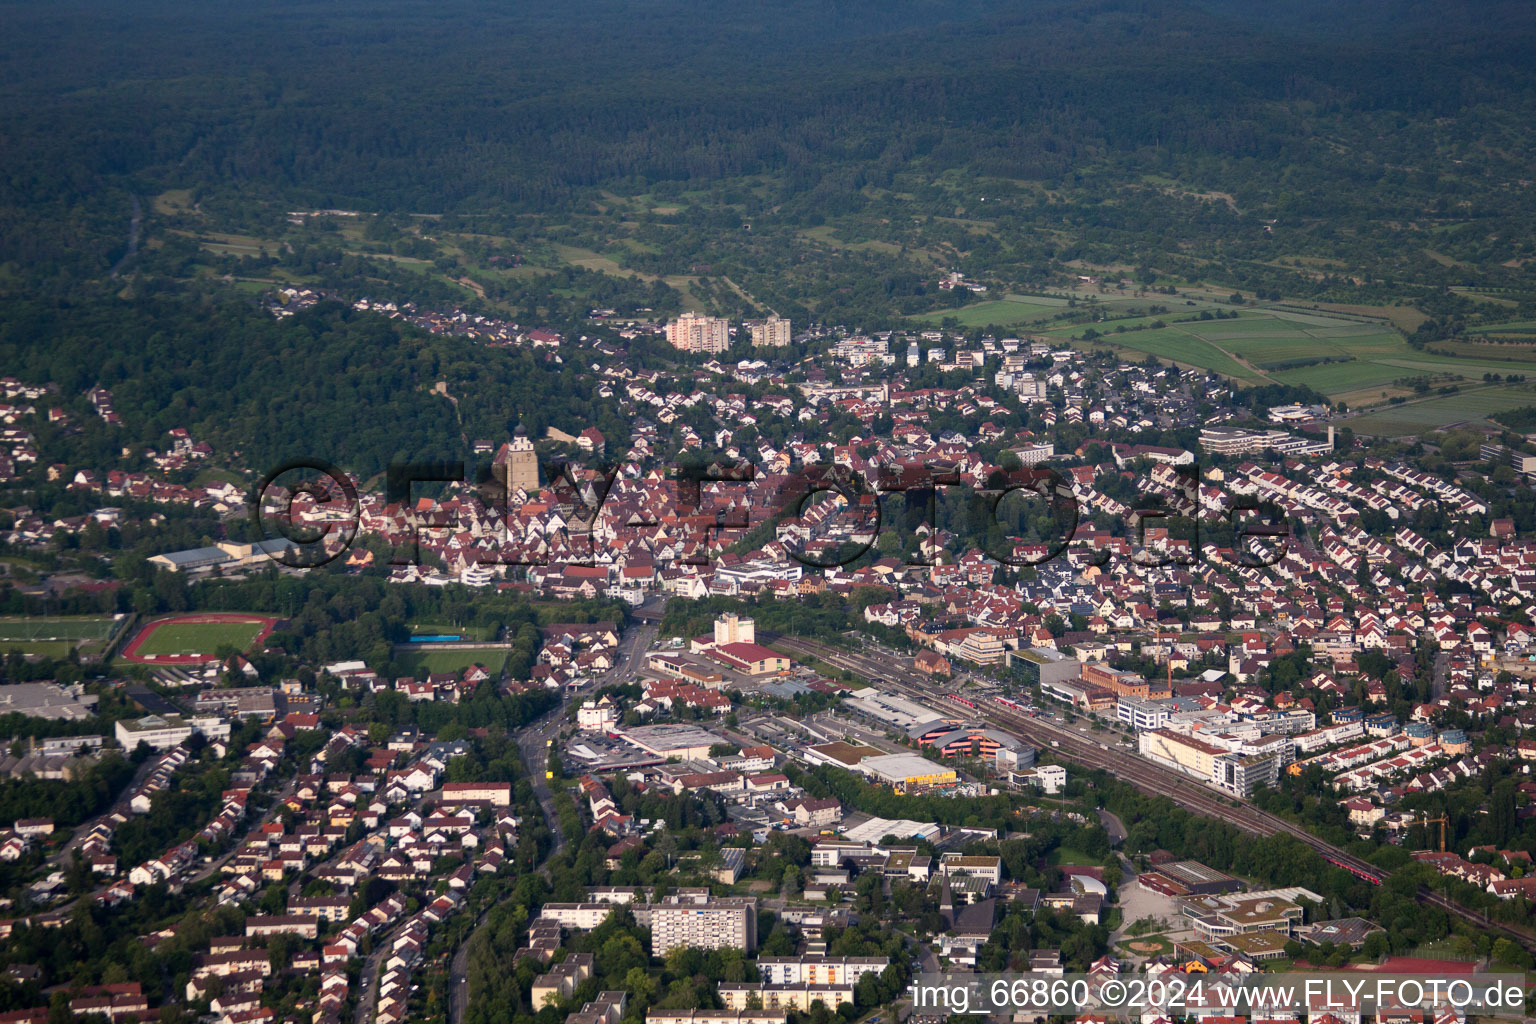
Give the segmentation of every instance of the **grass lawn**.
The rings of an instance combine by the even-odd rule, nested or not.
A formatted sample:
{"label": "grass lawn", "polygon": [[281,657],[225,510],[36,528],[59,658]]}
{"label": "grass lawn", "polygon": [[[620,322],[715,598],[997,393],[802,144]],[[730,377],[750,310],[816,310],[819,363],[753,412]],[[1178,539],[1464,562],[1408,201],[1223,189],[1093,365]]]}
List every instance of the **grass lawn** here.
{"label": "grass lawn", "polygon": [[1095,858],[1080,849],[1068,847],[1058,847],[1048,855],[1047,863],[1053,866],[1099,866],[1102,858]]}
{"label": "grass lawn", "polygon": [[257,622],[221,622],[205,623],[173,622],[155,629],[140,644],[135,653],[141,656],[154,655],[178,655],[201,654],[212,655],[221,645],[228,645],[240,650],[247,650],[264,626]]}
{"label": "grass lawn", "polygon": [[0,641],[20,640],[31,641],[66,641],[103,640],[110,634],[113,624],[112,617],[91,616],[36,617],[7,616],[0,618]]}
{"label": "grass lawn", "polygon": [[483,665],[493,677],[500,676],[509,652],[503,649],[491,648],[475,648],[456,650],[401,651],[397,647],[394,659],[404,670],[418,676],[434,673],[460,673],[476,664]]}
{"label": "grass lawn", "polygon": [[0,652],[16,651],[24,655],[34,655],[54,659],[67,658],[76,644],[71,641],[22,641],[0,640]]}

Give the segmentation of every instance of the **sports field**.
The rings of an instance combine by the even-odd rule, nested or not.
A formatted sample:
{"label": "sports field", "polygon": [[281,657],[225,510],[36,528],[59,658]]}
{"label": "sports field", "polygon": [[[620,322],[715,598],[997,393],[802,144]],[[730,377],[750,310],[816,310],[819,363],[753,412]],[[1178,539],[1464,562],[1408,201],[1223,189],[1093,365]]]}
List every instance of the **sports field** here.
{"label": "sports field", "polygon": [[472,648],[452,650],[417,650],[403,651],[397,646],[393,661],[407,672],[419,677],[432,673],[460,673],[476,664],[482,665],[494,678],[499,677],[505,664],[509,651],[503,648]]}
{"label": "sports field", "polygon": [[111,616],[76,616],[42,617],[7,616],[0,618],[0,641],[66,641],[105,640],[110,633],[114,620]]}
{"label": "sports field", "polygon": [[488,641],[494,638],[495,626],[481,625],[460,626],[429,622],[410,623],[407,628],[412,636],[451,635],[463,635],[472,640]]}
{"label": "sports field", "polygon": [[42,617],[0,616],[0,652],[17,651],[24,655],[36,655],[51,658],[67,658],[71,651],[80,648],[84,653],[97,654],[112,634],[115,622],[111,616],[74,616]]}
{"label": "sports field", "polygon": [[264,616],[222,613],[204,613],[163,619],[149,623],[123,651],[124,658],[133,661],[172,664],[198,663],[214,658],[218,649],[226,645],[242,652],[251,649],[270,632],[277,620]]}

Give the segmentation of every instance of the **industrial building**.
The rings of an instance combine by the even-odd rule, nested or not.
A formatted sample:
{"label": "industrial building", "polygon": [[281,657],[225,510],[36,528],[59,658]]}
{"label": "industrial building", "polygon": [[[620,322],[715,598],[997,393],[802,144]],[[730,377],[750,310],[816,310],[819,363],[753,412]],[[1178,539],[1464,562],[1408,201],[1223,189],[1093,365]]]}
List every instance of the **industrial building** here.
{"label": "industrial building", "polygon": [[692,725],[678,724],[661,724],[625,728],[614,732],[617,736],[651,754],[664,759],[674,757],[684,761],[705,758],[714,744],[724,742],[721,737]]}
{"label": "industrial building", "polygon": [[1173,697],[1161,699],[1152,699],[1132,697],[1122,697],[1117,702],[1116,712],[1119,720],[1128,724],[1138,731],[1164,729],[1175,716],[1182,713],[1203,711],[1205,706],[1198,699]]}
{"label": "industrial building", "polygon": [[899,753],[863,758],[857,768],[873,779],[891,785],[900,793],[955,784],[958,780],[958,774],[953,770],[914,754]]}
{"label": "industrial building", "polygon": [[84,719],[94,715],[98,696],[86,693],[83,685],[75,684],[66,688],[51,682],[18,682],[0,687],[0,714],[17,713],[38,718],[68,720]]}

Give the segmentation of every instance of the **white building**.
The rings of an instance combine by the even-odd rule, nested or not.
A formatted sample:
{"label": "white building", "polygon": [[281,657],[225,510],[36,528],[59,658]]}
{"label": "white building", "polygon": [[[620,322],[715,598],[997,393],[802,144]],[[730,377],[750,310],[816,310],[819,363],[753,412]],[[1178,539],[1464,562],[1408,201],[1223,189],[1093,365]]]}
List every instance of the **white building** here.
{"label": "white building", "polygon": [[150,715],[134,720],[119,720],[115,726],[116,740],[126,750],[132,751],[142,741],[154,749],[166,749],[179,745],[197,731],[210,740],[227,740],[230,734],[230,723],[211,716],[186,719],[177,715]]}
{"label": "white building", "polygon": [[578,711],[578,726],[585,731],[605,731],[617,722],[617,707],[609,697],[605,696],[597,700],[589,699],[583,702]]}
{"label": "white building", "polygon": [[755,643],[755,620],[751,618],[743,618],[729,613],[720,615],[714,625],[714,642],[717,647],[737,643]]}

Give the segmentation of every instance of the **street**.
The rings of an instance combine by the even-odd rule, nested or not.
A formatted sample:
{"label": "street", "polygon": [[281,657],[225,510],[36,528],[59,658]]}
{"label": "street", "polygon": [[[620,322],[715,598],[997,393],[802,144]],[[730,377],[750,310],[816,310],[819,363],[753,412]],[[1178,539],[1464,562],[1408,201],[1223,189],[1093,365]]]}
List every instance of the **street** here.
{"label": "street", "polygon": [[[566,723],[566,703],[562,703],[519,732],[517,740],[521,757],[551,835],[551,848],[538,870],[547,875],[549,860],[561,852],[567,841],[560,824],[554,801],[554,793],[545,776],[552,742],[557,740]],[[637,674],[658,628],[654,620],[639,620],[621,635],[614,666],[595,683],[593,689],[629,680]],[[481,915],[455,952],[450,965],[448,1024],[460,1024],[468,1007],[467,956],[469,942],[486,920],[489,906]],[[367,987],[377,972],[375,963],[365,967],[366,973],[362,998],[372,990]],[[366,1018],[360,1016],[356,1024],[366,1024]]]}

